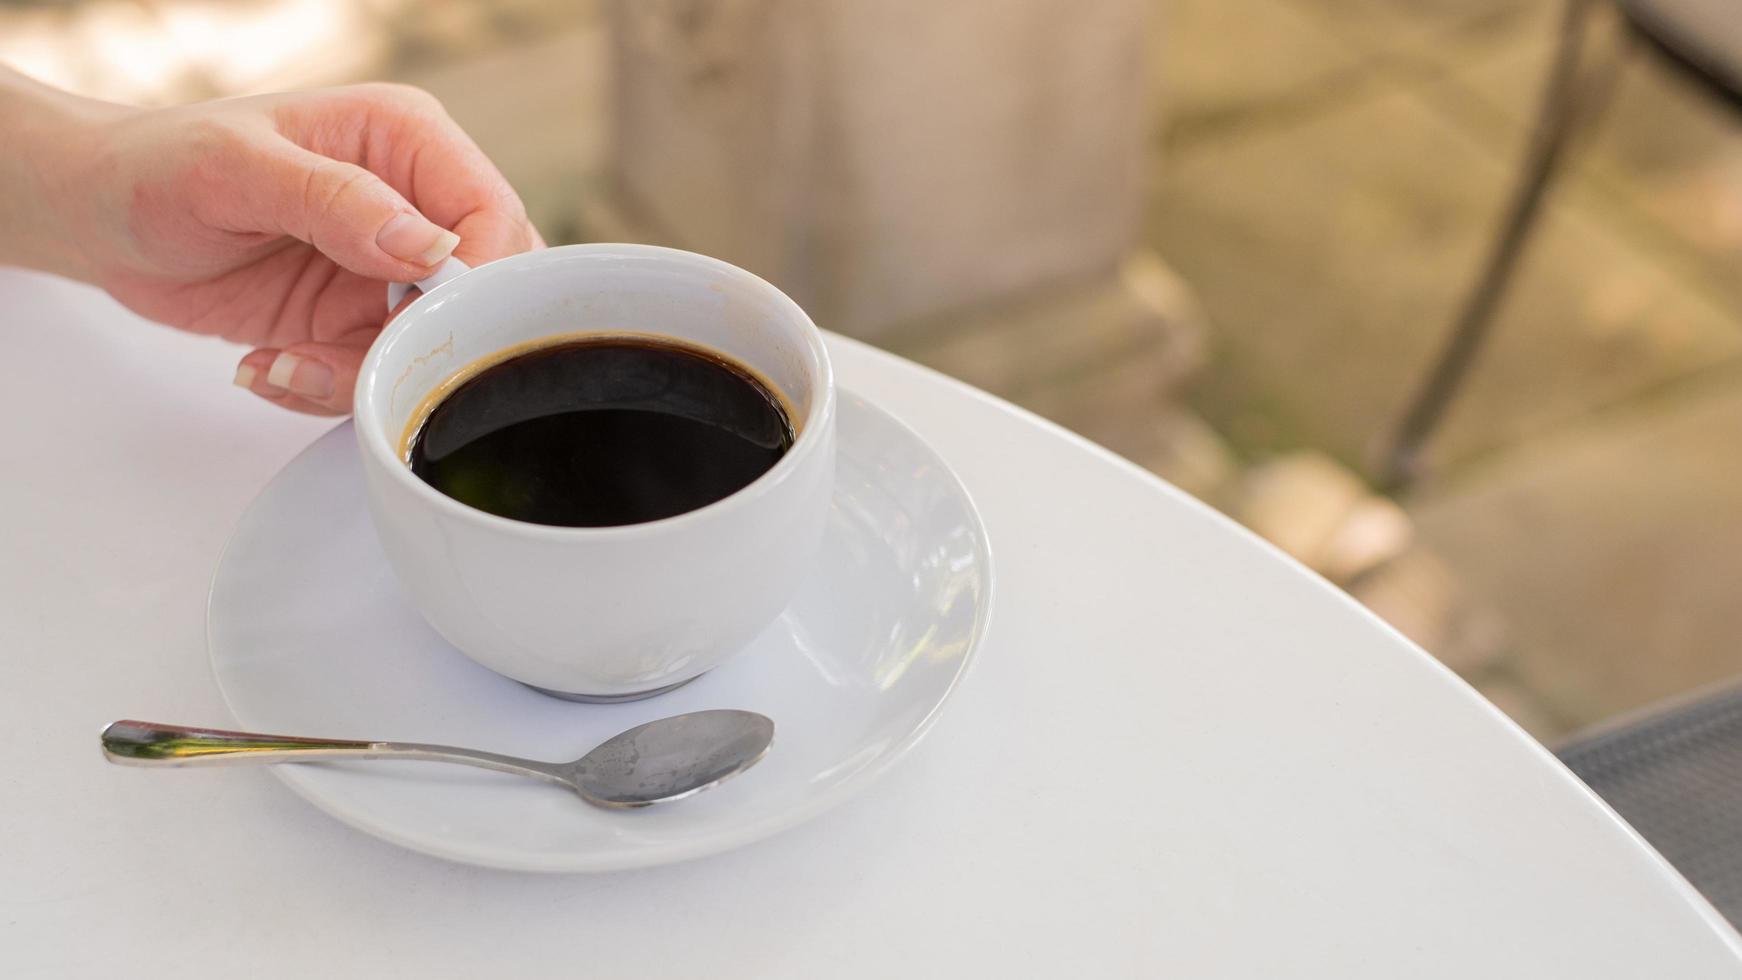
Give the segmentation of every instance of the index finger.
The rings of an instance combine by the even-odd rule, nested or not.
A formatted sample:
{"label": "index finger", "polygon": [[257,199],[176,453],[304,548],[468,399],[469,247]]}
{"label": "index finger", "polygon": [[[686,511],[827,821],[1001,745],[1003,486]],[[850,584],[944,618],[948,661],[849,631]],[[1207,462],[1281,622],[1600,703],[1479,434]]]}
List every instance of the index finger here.
{"label": "index finger", "polygon": [[455,254],[472,265],[531,249],[540,243],[527,218],[523,203],[493,163],[431,95],[407,85],[371,84],[286,96],[273,110],[281,134],[317,153],[358,164],[381,177],[430,220],[457,233],[463,239]]}

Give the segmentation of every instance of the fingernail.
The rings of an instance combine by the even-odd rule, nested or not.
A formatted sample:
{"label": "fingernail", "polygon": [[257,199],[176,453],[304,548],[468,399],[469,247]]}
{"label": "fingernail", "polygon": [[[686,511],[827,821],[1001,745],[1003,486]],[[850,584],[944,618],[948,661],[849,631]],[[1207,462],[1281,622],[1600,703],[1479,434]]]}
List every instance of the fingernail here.
{"label": "fingernail", "polygon": [[329,366],[319,361],[305,358],[290,352],[281,352],[274,360],[268,372],[267,383],[310,399],[325,399],[333,393],[334,383],[334,373]]}
{"label": "fingernail", "polygon": [[377,236],[377,243],[385,252],[404,261],[427,265],[435,265],[450,256],[461,239],[451,231],[442,229],[417,214],[401,213],[392,218],[382,227]]}
{"label": "fingernail", "polygon": [[250,364],[240,364],[237,369],[233,381],[236,386],[251,390],[257,372],[256,368]]}

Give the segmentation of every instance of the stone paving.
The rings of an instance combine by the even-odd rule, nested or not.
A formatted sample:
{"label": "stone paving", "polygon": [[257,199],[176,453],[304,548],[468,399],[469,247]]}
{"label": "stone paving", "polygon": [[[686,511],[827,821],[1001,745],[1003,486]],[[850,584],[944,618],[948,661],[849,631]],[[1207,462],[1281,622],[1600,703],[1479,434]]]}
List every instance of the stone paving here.
{"label": "stone paving", "polygon": [[[1216,503],[1284,538],[1305,533],[1286,505],[1312,493],[1274,493],[1281,472],[1340,473],[1323,486],[1369,529],[1395,527],[1390,511],[1360,485],[1374,447],[1437,346],[1494,225],[1529,129],[1559,10],[1550,0],[1157,0],[1152,28],[1158,113],[1146,245],[1114,282],[1089,282],[890,334],[887,344],[1061,420]],[[1403,502],[1414,528],[1401,555],[1381,541],[1382,565],[1352,564],[1333,577],[1464,675],[1527,728],[1547,740],[1674,692],[1742,673],[1742,119],[1648,57],[1627,57],[1609,109],[1558,184],[1483,359],[1430,453],[1431,477]],[[358,47],[321,66],[289,67],[260,85],[317,84],[354,77],[396,77],[432,88],[505,171],[551,242],[615,236],[603,211],[609,52],[592,0],[426,0],[411,18],[392,0],[379,0],[372,28],[346,27]],[[0,4],[0,22],[48,32],[83,15],[75,9]],[[161,103],[222,89],[193,77],[140,96]],[[1331,533],[1344,563],[1362,540]],[[98,65],[80,76],[104,91]]]}

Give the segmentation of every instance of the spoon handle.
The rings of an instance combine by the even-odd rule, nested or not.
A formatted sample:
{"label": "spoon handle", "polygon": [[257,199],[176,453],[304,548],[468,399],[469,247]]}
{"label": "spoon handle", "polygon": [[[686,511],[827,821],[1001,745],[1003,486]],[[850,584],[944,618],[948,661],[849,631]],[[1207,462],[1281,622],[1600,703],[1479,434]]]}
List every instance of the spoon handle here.
{"label": "spoon handle", "polygon": [[475,750],[428,744],[321,739],[193,728],[123,719],[108,726],[100,736],[105,758],[117,764],[156,767],[268,764],[287,762],[386,759],[450,762],[529,776],[568,785],[568,781],[553,764]]}

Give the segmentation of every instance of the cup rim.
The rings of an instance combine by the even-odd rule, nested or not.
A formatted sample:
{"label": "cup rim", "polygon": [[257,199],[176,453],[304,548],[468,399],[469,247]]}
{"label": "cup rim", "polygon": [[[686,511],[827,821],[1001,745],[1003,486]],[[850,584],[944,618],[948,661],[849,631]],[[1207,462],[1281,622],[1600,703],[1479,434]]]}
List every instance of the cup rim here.
{"label": "cup rim", "polygon": [[[354,418],[364,452],[379,462],[392,480],[429,505],[452,516],[504,532],[541,539],[604,540],[673,533],[715,518],[727,516],[789,480],[820,449],[837,404],[835,378],[822,331],[793,300],[766,280],[729,263],[697,253],[659,246],[622,243],[588,243],[559,246],[504,257],[478,266],[420,296],[384,326],[364,357],[354,391]],[[380,364],[388,348],[416,321],[418,308],[434,309],[444,297],[486,284],[509,267],[549,256],[554,252],[606,261],[617,259],[656,260],[699,268],[716,275],[742,282],[772,295],[775,305],[801,326],[810,371],[821,394],[813,398],[793,445],[774,466],[747,485],[718,500],[680,514],[636,524],[584,527],[551,526],[516,520],[475,508],[448,497],[416,476],[394,449],[396,443],[374,421],[384,376]]]}

